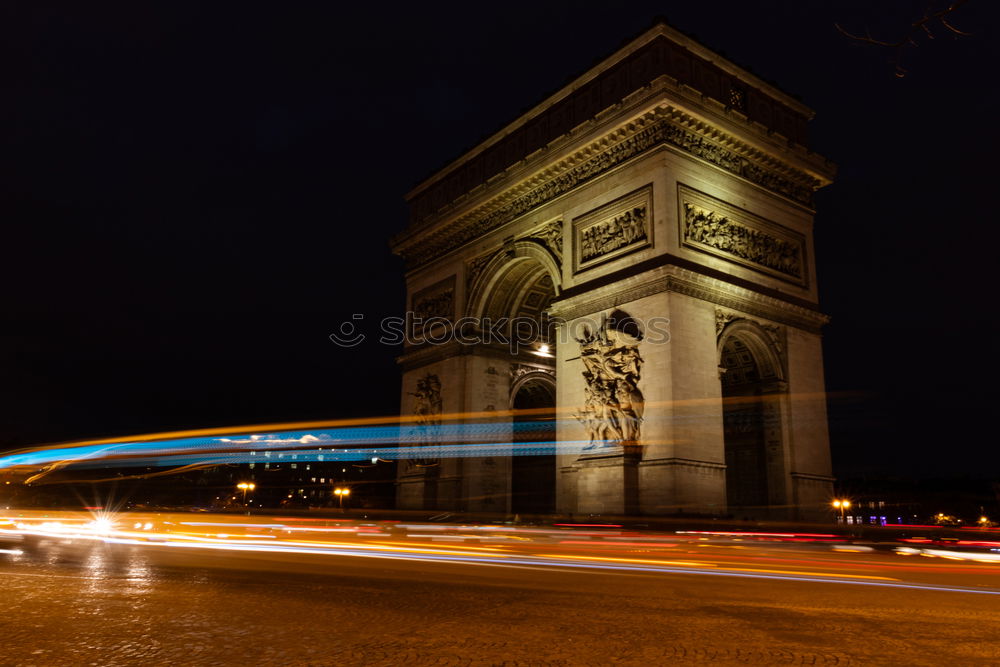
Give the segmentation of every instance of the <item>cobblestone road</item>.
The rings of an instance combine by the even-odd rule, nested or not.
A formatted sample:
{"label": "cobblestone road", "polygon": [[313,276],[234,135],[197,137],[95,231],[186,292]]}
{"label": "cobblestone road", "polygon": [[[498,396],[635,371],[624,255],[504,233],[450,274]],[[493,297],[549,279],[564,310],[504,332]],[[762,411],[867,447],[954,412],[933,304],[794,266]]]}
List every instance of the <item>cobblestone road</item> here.
{"label": "cobblestone road", "polygon": [[100,545],[49,548],[0,555],[3,613],[0,617],[0,665],[49,667],[56,665],[447,665],[464,666],[726,664],[779,665],[1000,665],[1000,597],[845,585],[632,573],[601,573],[345,559],[336,563],[285,556],[281,560],[197,555],[167,556],[148,550]]}

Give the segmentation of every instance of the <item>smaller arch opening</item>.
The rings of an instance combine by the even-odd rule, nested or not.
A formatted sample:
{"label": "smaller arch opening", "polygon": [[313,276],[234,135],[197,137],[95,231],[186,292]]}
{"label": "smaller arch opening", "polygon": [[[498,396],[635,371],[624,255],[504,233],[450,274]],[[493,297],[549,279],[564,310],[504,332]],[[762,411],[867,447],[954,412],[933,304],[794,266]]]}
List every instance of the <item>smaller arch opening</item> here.
{"label": "smaller arch opening", "polygon": [[750,346],[736,336],[730,336],[722,347],[720,363],[723,401],[723,416],[726,470],[726,485],[728,504],[731,508],[764,507],[768,502],[767,457],[760,368]]}
{"label": "smaller arch opening", "polygon": [[774,516],[787,501],[786,480],[785,446],[782,434],[781,401],[775,399],[776,395],[784,392],[783,367],[779,350],[767,331],[755,323],[745,320],[737,320],[724,329],[719,346],[719,361],[722,395],[727,497],[730,508],[750,516]]}
{"label": "smaller arch opening", "polygon": [[[511,512],[518,514],[549,514],[555,511],[556,456],[552,454],[516,455],[511,458]],[[521,384],[512,398],[514,442],[518,444],[550,443],[555,441],[555,387],[550,378],[530,378]]]}

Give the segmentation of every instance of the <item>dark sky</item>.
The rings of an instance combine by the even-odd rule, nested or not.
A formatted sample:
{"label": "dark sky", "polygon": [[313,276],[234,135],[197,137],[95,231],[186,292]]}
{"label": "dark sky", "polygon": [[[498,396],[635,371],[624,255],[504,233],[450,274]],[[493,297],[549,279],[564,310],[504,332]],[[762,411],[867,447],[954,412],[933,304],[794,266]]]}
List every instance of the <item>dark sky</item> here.
{"label": "dark sky", "polygon": [[0,448],[63,439],[207,426],[398,412],[397,350],[371,343],[346,352],[326,338],[351,313],[364,313],[368,323],[403,311],[403,268],[386,243],[406,223],[403,196],[413,185],[648,27],[658,15],[815,108],[811,147],[839,164],[839,180],[817,196],[816,236],[822,309],[833,317],[824,338],[836,474],[847,477],[866,473],[999,475],[995,422],[995,159],[997,152],[997,7],[987,0],[971,0],[948,18],[972,36],[954,39],[939,25],[905,54],[906,77],[895,77],[891,50],[854,43],[837,32],[833,23],[893,41],[922,13],[924,2],[676,2],[405,5],[313,3],[127,3],[58,9],[34,2],[6,3],[0,11],[0,224],[3,230],[0,347]]}

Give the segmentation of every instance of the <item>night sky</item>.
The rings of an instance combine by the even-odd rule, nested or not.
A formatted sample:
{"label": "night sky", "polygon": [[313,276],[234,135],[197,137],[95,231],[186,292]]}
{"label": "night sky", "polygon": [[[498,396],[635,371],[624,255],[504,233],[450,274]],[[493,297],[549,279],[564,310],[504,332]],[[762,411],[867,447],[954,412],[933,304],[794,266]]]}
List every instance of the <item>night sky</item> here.
{"label": "night sky", "polygon": [[821,308],[833,317],[824,338],[835,474],[1000,476],[996,429],[996,207],[998,8],[992,1],[971,0],[948,18],[972,36],[955,38],[938,24],[903,55],[906,77],[896,77],[892,50],[851,42],[833,24],[894,42],[923,11],[924,3],[816,2],[676,2],[405,5],[278,2],[205,8],[208,3],[144,3],[48,9],[36,2],[5,3],[0,10],[0,224],[3,234],[0,345],[0,449],[69,439],[197,427],[398,413],[399,378],[394,349],[370,342],[346,351],[327,340],[342,320],[361,312],[369,325],[404,310],[403,263],[388,250],[388,241],[407,221],[403,196],[411,187],[646,29],[657,15],[813,107],[812,149],[840,165],[837,182],[817,195],[816,239]]}

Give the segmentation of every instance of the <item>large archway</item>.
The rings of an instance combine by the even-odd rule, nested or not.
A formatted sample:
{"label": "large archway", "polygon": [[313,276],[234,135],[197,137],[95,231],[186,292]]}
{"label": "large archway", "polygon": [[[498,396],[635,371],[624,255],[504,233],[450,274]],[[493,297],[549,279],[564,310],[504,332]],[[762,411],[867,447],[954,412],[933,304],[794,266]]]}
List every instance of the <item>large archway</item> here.
{"label": "large archway", "polygon": [[732,512],[764,516],[773,514],[777,506],[785,503],[784,464],[779,397],[784,391],[783,373],[779,357],[764,331],[757,324],[745,320],[732,323],[723,333],[719,344],[720,374],[722,389],[727,504]]}
{"label": "large archway", "polygon": [[533,241],[522,241],[514,244],[510,250],[497,252],[485,265],[480,274],[469,286],[468,315],[478,319],[489,318],[495,322],[501,318],[542,322],[546,311],[560,291],[558,266],[548,252]]}
{"label": "large archway", "polygon": [[[512,387],[511,406],[514,410],[513,425],[513,441],[518,444],[554,442],[556,437],[554,415],[556,397],[554,381],[544,373],[533,373]],[[513,456],[511,462],[511,493],[510,512],[517,514],[547,514],[555,512],[556,457],[554,453],[540,454],[524,454]]]}
{"label": "large archway", "polygon": [[554,409],[556,404],[555,367],[555,342],[547,317],[547,310],[558,292],[558,279],[547,251],[534,242],[525,241],[498,253],[490,260],[482,274],[472,287],[469,303],[469,314],[480,319],[484,333],[487,326],[508,336],[507,344],[494,339],[480,349],[492,359],[506,361],[510,382],[506,406],[513,411],[510,424],[510,439],[518,448],[518,454],[510,457],[498,470],[507,470],[507,479],[496,487],[506,489],[508,497],[504,503],[509,513],[526,515],[551,513],[555,511],[556,459],[553,453],[538,451],[528,443],[550,443],[555,441]]}

